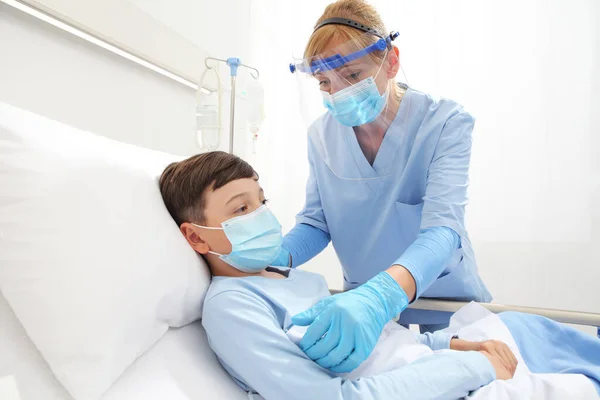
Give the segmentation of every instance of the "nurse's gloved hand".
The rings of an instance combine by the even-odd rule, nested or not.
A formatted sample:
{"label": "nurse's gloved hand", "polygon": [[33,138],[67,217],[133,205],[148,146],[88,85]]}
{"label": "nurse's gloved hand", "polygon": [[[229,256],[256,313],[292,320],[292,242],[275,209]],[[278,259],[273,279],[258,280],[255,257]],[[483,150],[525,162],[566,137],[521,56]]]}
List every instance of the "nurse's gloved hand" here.
{"label": "nurse's gloved hand", "polygon": [[361,286],[349,291],[325,298],[306,311],[292,317],[292,324],[300,326],[310,325],[299,345],[302,350],[313,360],[323,367],[328,369],[335,373],[344,373],[352,371],[368,358],[376,344],[385,325],[407,307],[409,301],[405,292],[387,272],[382,272]]}

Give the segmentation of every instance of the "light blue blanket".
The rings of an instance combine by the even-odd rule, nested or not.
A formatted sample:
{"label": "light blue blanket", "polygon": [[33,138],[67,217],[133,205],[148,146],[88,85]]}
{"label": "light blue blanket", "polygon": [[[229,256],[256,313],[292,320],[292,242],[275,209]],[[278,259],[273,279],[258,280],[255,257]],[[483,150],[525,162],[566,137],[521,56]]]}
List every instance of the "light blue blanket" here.
{"label": "light blue blanket", "polygon": [[506,312],[498,315],[510,331],[529,369],[534,373],[563,373],[582,374],[590,378],[595,385],[600,395],[600,339],[584,333],[568,326],[560,324],[544,317],[513,312]]}

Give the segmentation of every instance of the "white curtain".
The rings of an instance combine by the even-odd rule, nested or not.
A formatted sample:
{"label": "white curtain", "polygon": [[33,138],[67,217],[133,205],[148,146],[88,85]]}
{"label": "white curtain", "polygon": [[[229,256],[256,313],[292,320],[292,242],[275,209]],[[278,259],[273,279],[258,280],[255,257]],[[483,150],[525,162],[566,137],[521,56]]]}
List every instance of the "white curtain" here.
{"label": "white curtain", "polygon": [[[600,49],[598,23],[600,8],[597,0],[553,1],[516,0],[498,1],[465,0],[443,1],[373,0],[389,28],[402,33],[396,42],[409,85],[415,89],[461,102],[476,118],[471,172],[470,203],[467,212],[467,222],[482,276],[497,302],[600,312],[600,199],[600,116]],[[306,157],[306,126],[300,116],[294,78],[287,67],[293,55],[300,55],[315,23],[328,1],[285,2],[274,0],[251,0],[251,39],[252,63],[260,67],[265,87],[267,119],[262,129],[258,156],[253,160],[285,230],[291,228],[304,200],[304,186],[308,169]],[[341,273],[334,252],[330,248],[306,267],[324,274],[332,287],[341,287]]]}

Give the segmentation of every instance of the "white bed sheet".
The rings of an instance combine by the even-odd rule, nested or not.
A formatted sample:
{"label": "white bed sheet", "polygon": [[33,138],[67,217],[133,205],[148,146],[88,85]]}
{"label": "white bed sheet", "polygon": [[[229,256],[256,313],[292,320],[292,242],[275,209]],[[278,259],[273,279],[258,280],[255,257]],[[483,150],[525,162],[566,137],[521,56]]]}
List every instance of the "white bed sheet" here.
{"label": "white bed sheet", "polygon": [[[161,399],[178,400],[217,399],[247,399],[247,394],[239,388],[222,368],[208,345],[205,333],[200,323],[196,322],[180,329],[171,330],[156,344],[130,367],[104,396],[101,400],[157,400]],[[12,376],[17,385],[21,400],[74,400],[56,380],[44,360],[28,337],[3,296],[0,293],[0,377]]]}

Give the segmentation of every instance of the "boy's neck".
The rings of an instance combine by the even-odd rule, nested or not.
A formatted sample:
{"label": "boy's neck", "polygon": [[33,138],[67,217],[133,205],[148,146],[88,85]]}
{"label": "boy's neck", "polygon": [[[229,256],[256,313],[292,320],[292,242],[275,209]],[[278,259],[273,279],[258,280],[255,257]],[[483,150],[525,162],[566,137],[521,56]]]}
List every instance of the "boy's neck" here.
{"label": "boy's neck", "polygon": [[204,257],[208,264],[211,272],[213,276],[240,277],[260,276],[273,279],[278,279],[285,278],[284,276],[275,272],[271,272],[264,269],[258,272],[254,273],[247,273],[239,270],[223,261],[217,256],[210,254],[206,254]]}

